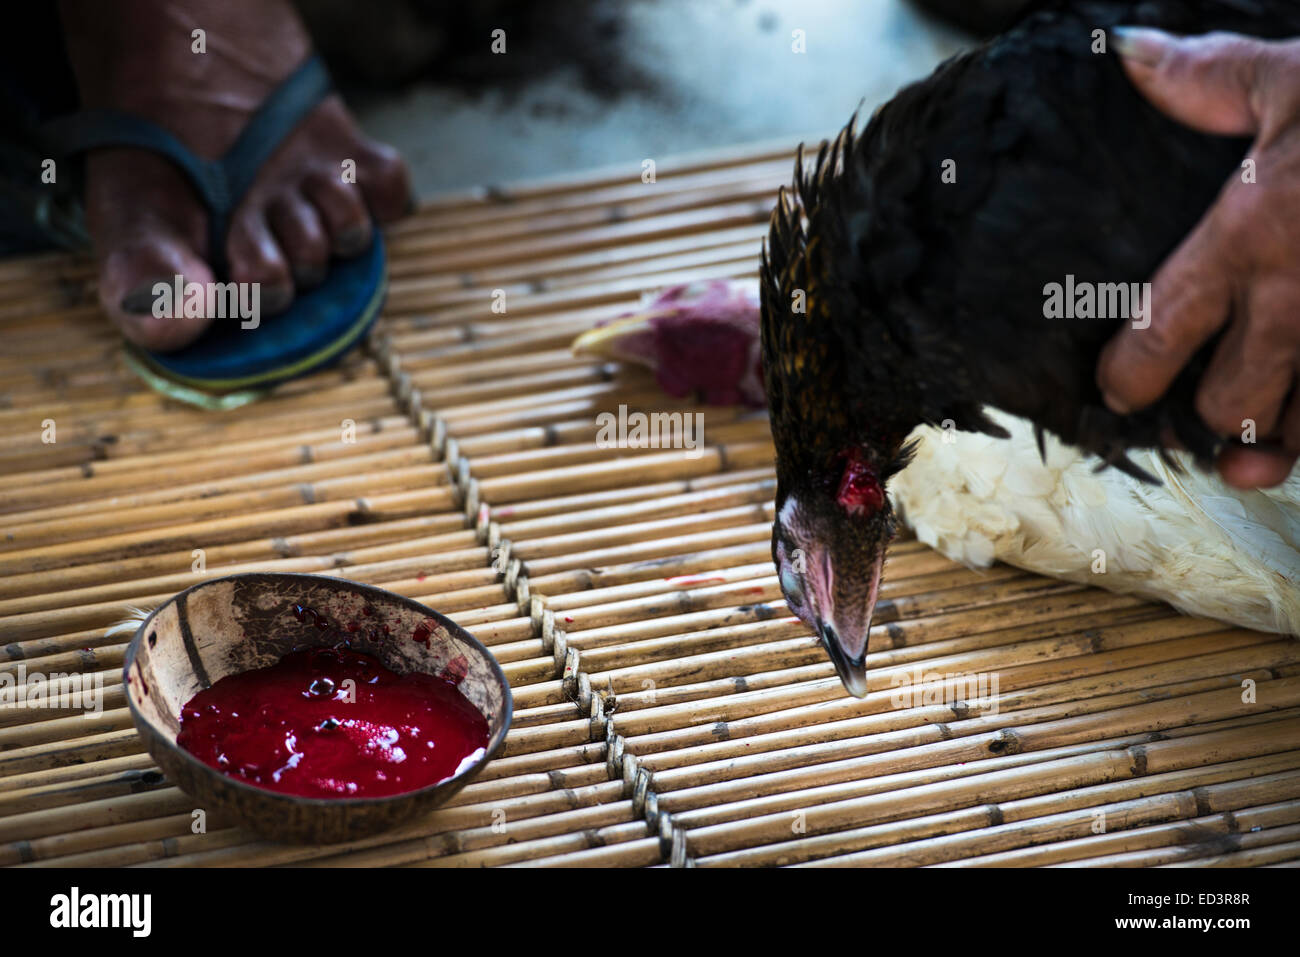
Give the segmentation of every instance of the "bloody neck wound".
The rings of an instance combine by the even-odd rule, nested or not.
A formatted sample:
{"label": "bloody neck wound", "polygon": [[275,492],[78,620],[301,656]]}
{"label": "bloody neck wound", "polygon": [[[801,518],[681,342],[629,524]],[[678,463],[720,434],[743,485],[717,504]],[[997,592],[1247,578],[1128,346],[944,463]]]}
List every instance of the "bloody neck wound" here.
{"label": "bloody neck wound", "polygon": [[872,515],[884,506],[886,497],[877,472],[859,449],[842,453],[843,469],[837,492],[837,502],[849,515]]}
{"label": "bloody neck wound", "polygon": [[421,789],[447,779],[486,748],[489,732],[486,719],[449,679],[424,673],[396,674],[369,655],[338,647],[293,651],[271,666],[225,677],[192,698],[182,709],[178,744],[200,760],[234,778],[276,792],[312,798],[381,797]]}

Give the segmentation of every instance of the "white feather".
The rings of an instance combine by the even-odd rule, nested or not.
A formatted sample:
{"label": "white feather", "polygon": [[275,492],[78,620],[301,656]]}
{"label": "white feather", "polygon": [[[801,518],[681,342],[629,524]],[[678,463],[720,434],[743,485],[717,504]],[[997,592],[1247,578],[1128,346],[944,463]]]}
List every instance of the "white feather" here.
{"label": "white feather", "polygon": [[[1012,434],[1009,439],[920,427],[912,434],[919,446],[913,462],[890,483],[895,504],[920,540],[968,566],[985,567],[996,560],[1057,577],[1165,601],[1186,612],[1266,631],[1300,634],[1300,471],[1277,489],[1245,492],[1233,489],[1188,463],[1181,474],[1172,471],[1156,453],[1136,452],[1131,458],[1161,480],[1159,486],[1140,482],[1114,469],[1095,472],[1098,460],[1047,436],[1047,462],[1041,459],[1031,424],[989,408],[984,411]],[[1103,556],[1105,574],[1094,572]]]}
{"label": "white feather", "polygon": [[127,617],[111,626],[105,632],[105,637],[111,637],[118,634],[134,635],[140,624],[153,612],[131,605],[126,605]]}

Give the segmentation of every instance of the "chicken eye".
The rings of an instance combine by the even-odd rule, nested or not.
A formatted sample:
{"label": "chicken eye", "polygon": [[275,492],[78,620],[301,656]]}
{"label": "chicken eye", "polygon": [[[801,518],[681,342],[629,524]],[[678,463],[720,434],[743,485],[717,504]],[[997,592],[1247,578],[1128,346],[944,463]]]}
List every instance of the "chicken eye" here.
{"label": "chicken eye", "polygon": [[793,569],[786,567],[781,570],[780,577],[780,584],[788,600],[797,605],[803,605],[804,597],[801,578]]}

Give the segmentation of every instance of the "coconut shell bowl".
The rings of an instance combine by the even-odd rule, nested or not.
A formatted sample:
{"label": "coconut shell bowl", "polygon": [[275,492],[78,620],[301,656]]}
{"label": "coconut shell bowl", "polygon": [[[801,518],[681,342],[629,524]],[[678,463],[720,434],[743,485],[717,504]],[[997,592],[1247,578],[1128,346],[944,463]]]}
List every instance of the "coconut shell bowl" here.
{"label": "coconut shell bowl", "polygon": [[[362,838],[393,827],[443,803],[471,780],[500,748],[512,720],[512,695],[499,664],[481,643],[448,618],[410,599],[367,585],[325,576],[271,573],[246,573],[210,580],[183,591],[155,610],[138,628],[127,650],[123,673],[130,711],[148,751],[169,780],[194,799],[197,807],[274,840],[295,843],[335,843]],[[377,798],[308,798],[270,791],[228,776],[177,746],[181,709],[192,697],[225,676],[271,665],[293,650],[337,644],[345,639],[354,651],[372,655],[397,674],[421,672],[459,679],[459,692],[487,718],[489,739],[483,756],[465,763],[452,777],[423,789]]]}

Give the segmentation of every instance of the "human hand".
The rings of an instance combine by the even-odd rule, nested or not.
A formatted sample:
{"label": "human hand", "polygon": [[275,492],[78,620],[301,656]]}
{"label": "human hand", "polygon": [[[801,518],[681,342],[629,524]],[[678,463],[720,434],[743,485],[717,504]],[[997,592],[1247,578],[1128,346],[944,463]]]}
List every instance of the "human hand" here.
{"label": "human hand", "polygon": [[1152,104],[1177,121],[1206,133],[1256,137],[1239,174],[1231,177],[1215,203],[1152,278],[1150,326],[1142,328],[1127,326],[1104,347],[1096,379],[1109,407],[1120,414],[1145,407],[1161,397],[1196,351],[1221,329],[1225,331],[1197,388],[1196,410],[1208,426],[1222,436],[1242,437],[1252,421],[1258,444],[1230,444],[1216,463],[1226,483],[1243,488],[1274,486],[1286,480],[1300,450],[1300,330],[1300,41],[1270,42],[1224,33],[1184,39],[1146,28],[1116,28],[1111,38],[1133,83]]}

